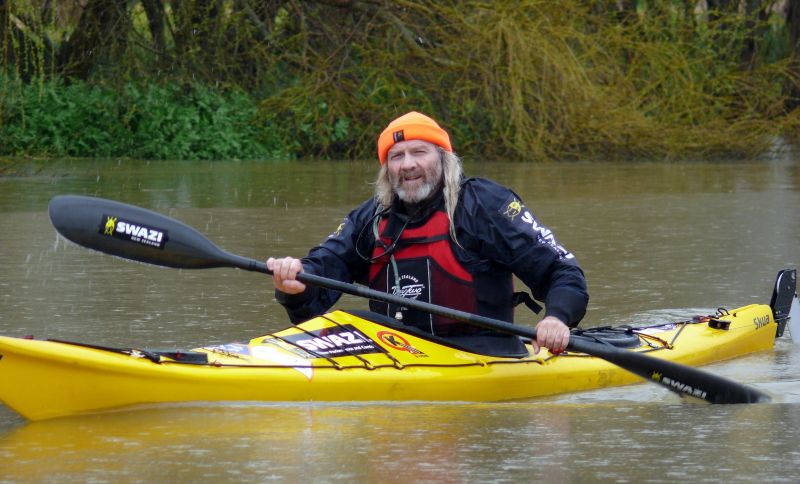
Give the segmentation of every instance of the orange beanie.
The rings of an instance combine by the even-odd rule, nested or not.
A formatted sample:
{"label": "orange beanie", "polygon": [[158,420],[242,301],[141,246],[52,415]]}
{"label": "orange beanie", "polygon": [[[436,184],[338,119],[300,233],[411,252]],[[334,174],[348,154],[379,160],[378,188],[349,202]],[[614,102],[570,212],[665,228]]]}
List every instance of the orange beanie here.
{"label": "orange beanie", "polygon": [[378,141],[378,154],[381,165],[385,163],[389,149],[396,143],[401,141],[416,140],[422,140],[430,142],[439,146],[448,151],[452,151],[450,140],[448,133],[444,130],[431,118],[423,114],[412,111],[393,120],[380,135]]}

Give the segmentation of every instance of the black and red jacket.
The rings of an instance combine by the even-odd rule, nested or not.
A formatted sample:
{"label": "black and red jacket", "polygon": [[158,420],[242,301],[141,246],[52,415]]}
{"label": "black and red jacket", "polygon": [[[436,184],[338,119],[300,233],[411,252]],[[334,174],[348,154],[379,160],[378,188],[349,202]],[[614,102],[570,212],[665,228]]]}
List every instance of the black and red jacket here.
{"label": "black and red jacket", "polygon": [[[380,219],[372,232],[379,235],[371,255],[372,263],[369,268],[368,284],[372,289],[471,313],[482,312],[485,316],[487,311],[478,311],[478,295],[472,274],[460,263],[452,248],[449,230],[450,224],[441,200],[434,200],[425,212],[414,217],[393,211]],[[479,331],[473,326],[428,313],[416,311],[376,301],[370,301],[370,309],[402,321],[430,333],[444,336],[473,333]],[[506,319],[512,316],[510,305],[506,314],[494,314],[491,316]],[[501,294],[491,294],[502,301]],[[491,288],[492,293],[498,292]]]}
{"label": "black and red jacket", "polygon": [[[305,271],[333,279],[364,284],[390,292],[411,292],[418,297],[420,267],[430,268],[428,293],[430,302],[507,321],[513,321],[515,300],[512,275],[516,275],[531,291],[534,298],[545,303],[545,315],[556,316],[570,326],[575,327],[585,314],[588,301],[587,287],[584,275],[573,255],[558,242],[553,233],[540,222],[513,191],[488,179],[470,178],[463,181],[455,213],[456,241],[449,237],[449,227],[441,195],[413,216],[407,214],[402,203],[396,202],[392,210],[381,213],[374,198],[363,203],[348,215],[333,234],[312,250],[302,261]],[[276,297],[286,308],[292,321],[296,323],[321,314],[331,308],[341,295],[338,291],[309,286],[304,293],[290,296],[276,291]],[[462,324],[403,311],[403,323],[447,336],[465,332],[491,334],[486,330],[477,330]],[[379,257],[399,235],[400,239],[392,250],[398,265],[416,265],[416,272],[397,285],[397,276],[409,275],[402,268],[395,275],[388,257]],[[372,302],[371,309],[394,317],[399,308],[387,308],[386,304]],[[378,216],[379,242],[376,243],[374,223]]]}

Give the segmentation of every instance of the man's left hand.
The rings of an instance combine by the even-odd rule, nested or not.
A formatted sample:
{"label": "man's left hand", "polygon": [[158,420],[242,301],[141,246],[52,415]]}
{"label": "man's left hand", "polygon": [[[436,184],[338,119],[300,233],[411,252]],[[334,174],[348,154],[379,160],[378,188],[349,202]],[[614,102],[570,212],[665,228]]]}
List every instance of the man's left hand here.
{"label": "man's left hand", "polygon": [[569,327],[561,320],[553,316],[545,316],[536,326],[537,339],[532,342],[535,354],[539,353],[541,346],[549,349],[551,353],[557,354],[563,351],[566,347],[569,341],[570,333]]}

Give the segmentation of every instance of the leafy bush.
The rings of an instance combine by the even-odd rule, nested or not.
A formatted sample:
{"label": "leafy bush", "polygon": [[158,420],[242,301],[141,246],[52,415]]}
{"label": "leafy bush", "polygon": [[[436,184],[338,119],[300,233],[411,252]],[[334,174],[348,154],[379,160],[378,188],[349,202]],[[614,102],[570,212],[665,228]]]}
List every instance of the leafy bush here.
{"label": "leafy bush", "polygon": [[120,94],[113,89],[81,82],[64,83],[59,80],[28,84],[5,78],[0,81],[0,92],[5,101],[0,112],[0,153],[8,155],[34,154],[55,156],[100,157],[125,156],[148,159],[252,159],[288,157],[289,153],[267,127],[257,124],[257,105],[253,99],[241,91],[225,92],[198,85],[125,84]]}

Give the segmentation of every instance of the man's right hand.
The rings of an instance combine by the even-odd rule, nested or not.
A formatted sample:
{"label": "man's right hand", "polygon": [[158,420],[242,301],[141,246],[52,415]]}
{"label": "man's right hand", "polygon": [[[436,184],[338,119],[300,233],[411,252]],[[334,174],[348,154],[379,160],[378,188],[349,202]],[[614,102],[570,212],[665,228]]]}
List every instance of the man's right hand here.
{"label": "man's right hand", "polygon": [[267,268],[273,272],[273,279],[276,289],[287,294],[298,294],[305,291],[306,285],[301,282],[296,280],[297,274],[303,271],[302,265],[299,259],[288,257],[278,259],[270,257],[266,262]]}

